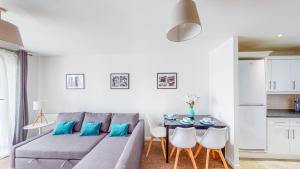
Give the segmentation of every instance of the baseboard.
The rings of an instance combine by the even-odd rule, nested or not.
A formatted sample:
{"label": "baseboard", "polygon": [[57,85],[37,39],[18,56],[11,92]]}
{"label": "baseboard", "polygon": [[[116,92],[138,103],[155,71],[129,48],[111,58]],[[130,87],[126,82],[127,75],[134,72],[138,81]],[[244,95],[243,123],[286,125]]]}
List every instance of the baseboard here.
{"label": "baseboard", "polygon": [[2,155],[4,156],[0,156],[0,160],[6,158],[10,156],[8,155]]}
{"label": "baseboard", "polygon": [[150,141],[150,138],[152,137],[145,137],[145,141]]}
{"label": "baseboard", "polygon": [[[150,141],[151,137],[145,137],[145,141]],[[153,142],[154,141],[160,141],[159,138],[154,138]]]}

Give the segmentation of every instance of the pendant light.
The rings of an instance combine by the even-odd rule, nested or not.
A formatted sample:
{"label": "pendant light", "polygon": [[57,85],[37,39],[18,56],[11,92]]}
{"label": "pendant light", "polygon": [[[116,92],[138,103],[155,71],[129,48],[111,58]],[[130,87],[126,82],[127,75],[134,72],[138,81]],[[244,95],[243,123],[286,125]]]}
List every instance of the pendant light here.
{"label": "pendant light", "polygon": [[167,39],[171,41],[178,42],[186,41],[191,39],[197,36],[197,35],[201,33],[202,29],[201,23],[198,14],[196,5],[194,1],[192,0],[179,0],[175,5],[172,14],[171,26],[168,32],[167,33]]}
{"label": "pendant light", "polygon": [[11,23],[1,19],[1,14],[7,11],[6,9],[0,7],[0,47],[9,49],[13,50],[17,50],[23,47],[23,43],[19,32],[18,27]]}

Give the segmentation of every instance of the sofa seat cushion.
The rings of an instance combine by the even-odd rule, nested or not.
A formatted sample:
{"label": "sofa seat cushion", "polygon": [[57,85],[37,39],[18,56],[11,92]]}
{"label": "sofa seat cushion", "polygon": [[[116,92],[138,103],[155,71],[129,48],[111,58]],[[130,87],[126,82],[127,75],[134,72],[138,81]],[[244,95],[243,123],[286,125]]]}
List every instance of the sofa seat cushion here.
{"label": "sofa seat cushion", "polygon": [[50,133],[44,136],[30,142],[22,146],[17,148],[15,153],[17,158],[29,158],[44,159],[42,158],[51,159],[67,159],[65,160],[74,159],[81,159],[99,143],[108,133],[102,133],[98,136],[80,136],[80,133],[77,132],[69,135],[59,135],[55,136]]}
{"label": "sofa seat cushion", "polygon": [[94,147],[92,151],[85,156],[73,169],[113,169],[117,163],[123,151],[130,136],[129,134],[127,137],[112,137],[106,136],[98,145]]}

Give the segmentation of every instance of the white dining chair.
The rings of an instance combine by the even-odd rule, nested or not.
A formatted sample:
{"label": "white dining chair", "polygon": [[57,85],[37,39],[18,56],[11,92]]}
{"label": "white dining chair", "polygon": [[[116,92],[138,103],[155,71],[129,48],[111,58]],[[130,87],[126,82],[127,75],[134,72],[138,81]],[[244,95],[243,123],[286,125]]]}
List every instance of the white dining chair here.
{"label": "white dining chair", "polygon": [[225,168],[226,169],[228,169],[228,167],[225,159],[221,150],[223,148],[224,148],[226,143],[228,139],[228,129],[226,128],[214,128],[212,127],[208,129],[203,136],[201,136],[197,135],[196,139],[198,144],[199,144],[195,154],[195,159],[197,158],[203,146],[204,147],[207,149],[206,160],[206,169],[208,169],[209,161],[209,156],[211,151],[216,152],[218,153],[222,161]]}
{"label": "white dining chair", "polygon": [[173,146],[173,148],[170,156],[171,158],[177,148],[175,161],[174,165],[174,169],[178,168],[177,167],[179,155],[182,150],[188,151],[187,152],[192,162],[193,166],[194,169],[197,169],[197,166],[193,155],[192,148],[195,147],[196,143],[196,130],[194,127],[188,128],[184,128],[176,127],[173,134],[170,138],[170,141]]}
{"label": "white dining chair", "polygon": [[147,116],[147,120],[149,125],[150,133],[151,136],[146,155],[147,158],[150,152],[153,140],[156,138],[160,139],[160,141],[164,158],[166,158],[166,151],[165,147],[166,143],[166,128],[161,126],[160,127],[158,123],[155,123],[149,115],[145,115]]}

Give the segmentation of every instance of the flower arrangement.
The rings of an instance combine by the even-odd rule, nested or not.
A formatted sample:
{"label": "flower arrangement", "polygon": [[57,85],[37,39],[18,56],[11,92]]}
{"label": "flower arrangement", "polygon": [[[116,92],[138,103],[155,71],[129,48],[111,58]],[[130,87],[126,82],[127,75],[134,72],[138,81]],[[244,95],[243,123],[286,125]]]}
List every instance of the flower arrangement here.
{"label": "flower arrangement", "polygon": [[187,96],[185,100],[186,104],[190,105],[189,106],[189,108],[193,109],[194,105],[198,102],[199,98],[198,96],[193,95],[191,96]]}

